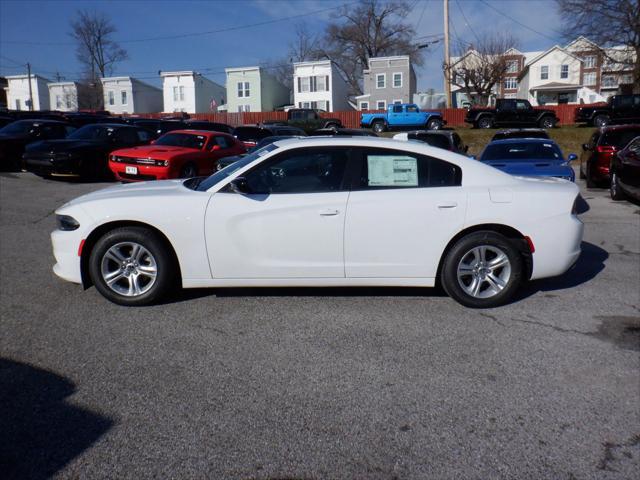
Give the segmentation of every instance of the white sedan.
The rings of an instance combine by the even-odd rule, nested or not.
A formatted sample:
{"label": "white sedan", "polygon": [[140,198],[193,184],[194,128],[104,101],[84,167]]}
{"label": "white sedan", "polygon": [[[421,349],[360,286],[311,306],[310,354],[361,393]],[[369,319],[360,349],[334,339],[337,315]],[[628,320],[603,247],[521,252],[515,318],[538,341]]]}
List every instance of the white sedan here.
{"label": "white sedan", "polygon": [[469,307],[492,307],[509,301],[523,281],[560,275],[572,266],[580,254],[583,226],[575,211],[579,190],[574,183],[553,179],[529,179],[514,177],[466,157],[420,143],[378,138],[316,138],[285,140],[267,146],[208,177],[113,186],[75,199],[56,210],[58,228],[52,234],[56,274],[65,280],[95,287],[108,299],[121,305],[143,305],[156,302],[175,288],[307,286],[410,286],[433,287],[439,282],[450,296]]}

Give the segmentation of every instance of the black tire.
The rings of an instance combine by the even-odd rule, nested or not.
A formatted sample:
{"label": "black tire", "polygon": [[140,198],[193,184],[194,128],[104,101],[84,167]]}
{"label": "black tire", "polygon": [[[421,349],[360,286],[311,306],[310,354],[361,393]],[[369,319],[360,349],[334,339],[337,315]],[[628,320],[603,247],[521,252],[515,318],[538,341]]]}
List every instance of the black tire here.
{"label": "black tire", "polygon": [[195,164],[191,162],[184,164],[180,171],[180,178],[192,178],[196,176],[197,176],[197,168]]}
{"label": "black tire", "polygon": [[426,125],[427,130],[438,130],[442,129],[443,125],[443,123],[441,119],[437,118],[433,118],[428,121]]}
{"label": "black tire", "polygon": [[620,186],[619,179],[616,171],[612,169],[611,173],[610,192],[611,199],[615,201],[620,201],[625,199],[625,195]]}
{"label": "black tire", "polygon": [[[98,291],[106,298],[114,303],[126,306],[142,306],[155,303],[166,295],[177,283],[176,267],[174,259],[166,242],[154,232],[147,227],[127,227],[117,228],[104,234],[96,243],[91,252],[89,260],[89,273],[92,281]],[[123,276],[128,272],[122,266],[120,279],[114,282],[115,287],[111,288],[103,277],[102,268],[106,253],[118,244],[125,245],[129,243],[140,245],[151,255],[155,263],[156,271],[155,279],[151,285],[139,283],[143,286],[140,294],[130,296],[117,292],[114,288],[131,288],[132,282],[129,277],[134,275],[138,277],[138,267],[128,266],[131,270],[129,276]],[[113,271],[118,271],[118,262],[107,260],[108,264],[113,267]],[[150,263],[147,256],[146,263],[144,258],[140,259],[140,267]],[[123,256],[128,254],[125,246],[119,251]],[[139,274],[146,278],[145,274]],[[130,257],[127,261],[132,261]]]}
{"label": "black tire", "polygon": [[487,129],[492,128],[493,124],[493,118],[489,116],[482,116],[477,122],[477,128],[482,129]]}
{"label": "black tire", "polygon": [[374,121],[372,125],[372,130],[376,133],[381,133],[386,131],[386,125],[383,121],[377,120],[379,121]]}
{"label": "black tire", "polygon": [[336,129],[341,127],[338,124],[334,123],[328,123],[328,124],[323,127],[325,128]]}
{"label": "black tire", "polygon": [[[480,231],[469,234],[457,241],[447,253],[443,263],[441,274],[441,283],[447,294],[462,305],[472,308],[490,308],[505,304],[513,297],[523,280],[523,260],[520,253],[512,241],[500,234],[492,231]],[[475,273],[469,273],[464,280],[458,280],[458,268],[462,261],[467,258],[476,247],[487,247],[486,261],[491,262],[494,253],[493,249],[504,254],[508,260],[508,266],[498,267],[485,277],[495,278],[494,271],[499,276],[505,275],[506,279],[502,278],[504,285],[496,294],[482,298],[469,294],[462,286],[469,276],[470,281],[467,288],[471,287]],[[480,288],[477,295],[488,295],[493,288],[487,279],[478,280]],[[476,265],[479,270],[477,275],[483,275],[483,267]],[[504,271],[508,267],[511,271]]]}
{"label": "black tire", "polygon": [[601,128],[599,127],[604,127],[610,124],[610,119],[607,115],[601,114],[596,116],[593,120],[593,125],[596,127]]}
{"label": "black tire", "polygon": [[589,188],[597,188],[598,186],[597,182],[592,178],[591,168],[590,168],[589,164],[587,164],[586,171],[586,187]]}
{"label": "black tire", "polygon": [[541,118],[539,122],[539,127],[545,129],[551,129],[555,127],[555,120],[550,116],[546,116],[542,118]]}

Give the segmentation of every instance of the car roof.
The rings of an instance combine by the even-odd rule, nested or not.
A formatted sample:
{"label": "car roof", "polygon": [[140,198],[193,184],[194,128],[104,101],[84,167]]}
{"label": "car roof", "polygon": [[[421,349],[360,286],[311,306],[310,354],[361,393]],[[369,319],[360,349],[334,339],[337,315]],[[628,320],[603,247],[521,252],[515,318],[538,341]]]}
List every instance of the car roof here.
{"label": "car roof", "polygon": [[546,130],[541,128],[508,128],[506,129],[501,129],[496,132],[496,134],[500,134],[516,132],[541,132],[545,131],[546,133]]}
{"label": "car roof", "polygon": [[426,135],[434,135],[447,136],[449,137],[456,133],[454,130],[412,130],[414,131],[409,131],[408,130],[407,135],[415,134]]}
{"label": "car roof", "polygon": [[195,134],[203,136],[208,136],[216,134],[220,134],[230,136],[227,132],[220,132],[209,130],[191,129],[183,129],[173,130],[169,132],[166,132],[166,134],[173,134],[177,133],[188,134]]}
{"label": "car roof", "polygon": [[17,122],[26,123],[32,123],[51,124],[55,124],[68,125],[68,122],[61,120],[43,119],[34,118],[30,119],[23,119],[17,120],[12,123],[19,123]]}

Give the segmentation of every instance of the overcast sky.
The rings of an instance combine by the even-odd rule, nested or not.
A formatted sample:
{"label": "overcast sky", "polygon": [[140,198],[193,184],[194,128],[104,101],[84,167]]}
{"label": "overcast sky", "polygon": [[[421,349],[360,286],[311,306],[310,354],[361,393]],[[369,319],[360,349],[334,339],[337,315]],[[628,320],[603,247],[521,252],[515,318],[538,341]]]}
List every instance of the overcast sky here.
{"label": "overcast sky", "polygon": [[[114,36],[129,53],[129,60],[118,64],[115,74],[135,76],[155,85],[160,85],[158,70],[196,70],[215,81],[224,83],[224,67],[249,66],[286,56],[288,44],[293,38],[294,24],[304,21],[311,32],[321,32],[336,8],[350,0],[211,0],[207,1],[65,0],[58,1],[0,0],[0,74],[7,75],[25,73],[24,63],[31,61],[33,72],[55,81],[56,73],[68,80],[77,79],[81,69],[75,57],[75,49],[68,34],[70,21],[80,8],[108,13],[118,30]],[[509,31],[519,39],[521,50],[544,50],[556,44],[566,43],[560,34],[561,25],[554,0],[450,0],[451,38],[453,50],[488,31]],[[409,0],[412,10],[409,20],[416,28],[416,42],[423,41],[420,37],[443,33],[443,0]],[[443,60],[443,48],[440,42],[424,50],[424,66],[417,68],[418,91],[434,88],[443,91],[441,67]],[[274,23],[220,32],[170,39],[153,39],[157,37],[208,32],[270,21]],[[280,21],[276,20],[297,15],[301,17]]]}

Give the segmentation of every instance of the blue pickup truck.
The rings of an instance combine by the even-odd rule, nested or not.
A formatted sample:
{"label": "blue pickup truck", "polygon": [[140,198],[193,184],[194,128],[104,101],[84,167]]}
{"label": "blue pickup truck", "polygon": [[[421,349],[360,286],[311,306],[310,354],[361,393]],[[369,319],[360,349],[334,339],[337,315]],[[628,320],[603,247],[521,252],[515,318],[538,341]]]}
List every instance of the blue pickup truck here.
{"label": "blue pickup truck", "polygon": [[378,133],[393,129],[416,128],[435,130],[441,129],[446,123],[439,112],[433,112],[421,111],[417,105],[413,104],[394,104],[388,106],[386,113],[363,113],[361,119],[361,128],[371,128]]}

